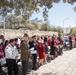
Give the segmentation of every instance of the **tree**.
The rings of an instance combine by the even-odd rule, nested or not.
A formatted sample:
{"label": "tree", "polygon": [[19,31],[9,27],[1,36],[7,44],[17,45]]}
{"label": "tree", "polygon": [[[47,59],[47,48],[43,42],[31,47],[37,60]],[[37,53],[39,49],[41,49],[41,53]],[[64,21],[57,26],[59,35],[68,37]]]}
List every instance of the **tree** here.
{"label": "tree", "polygon": [[73,28],[71,32],[72,34],[76,34],[76,28]]}
{"label": "tree", "polygon": [[32,21],[32,25],[33,25],[35,29],[39,29],[39,23],[34,21],[33,23]]}
{"label": "tree", "polygon": [[61,27],[57,27],[56,29],[58,33],[63,33],[63,29]]}
{"label": "tree", "polygon": [[54,31],[59,33],[63,33],[63,29],[59,26],[57,27],[51,26],[51,31]]}
{"label": "tree", "polygon": [[12,28],[13,24],[15,23],[15,19],[14,15],[11,14],[11,15],[6,16],[5,20],[5,24],[8,28]]}
{"label": "tree", "polygon": [[[39,7],[37,6],[43,7],[41,6],[45,6],[44,11],[43,9],[43,13],[44,21],[47,21],[48,17],[48,9],[52,8],[54,3],[58,3],[61,1],[59,0],[0,0],[0,15],[5,16],[3,17],[7,16],[8,13],[12,13],[13,12],[16,16],[16,17],[20,15],[23,17],[23,21],[25,24],[25,21],[29,19],[29,18],[35,10],[35,12],[38,12],[39,11]],[[70,4],[74,4],[76,1],[76,0],[63,0],[64,4],[66,2]],[[19,25],[20,22],[19,21],[18,19],[16,23]],[[9,18],[10,22],[10,26],[12,23],[12,22]],[[76,12],[76,7],[74,9]],[[4,21],[5,23],[5,20]],[[45,30],[46,30],[46,29],[45,28]]]}
{"label": "tree", "polygon": [[[22,15],[25,19],[29,19],[28,18],[31,14],[33,11],[33,10],[37,10],[36,7],[37,9],[37,4],[36,6],[37,2],[36,4],[33,0],[0,0],[0,14],[3,16],[8,14],[6,13],[11,13],[12,11],[16,14],[15,15],[19,16],[17,15]],[[26,17],[25,18],[25,16],[26,16]]]}
{"label": "tree", "polygon": [[[11,29],[14,28],[15,29],[20,27],[20,24],[24,23],[25,22],[23,18],[21,15],[17,16],[12,14],[7,16],[6,15],[5,21],[6,27],[11,28]],[[23,21],[24,21],[24,22],[23,22]]]}
{"label": "tree", "polygon": [[76,6],[73,8],[76,13]]}
{"label": "tree", "polygon": [[[33,12],[33,11],[37,11],[35,12],[39,11],[39,10],[38,6],[42,7],[43,6],[47,7],[49,9],[53,7],[53,3],[58,3],[61,1],[59,0],[0,0],[0,14],[3,16],[8,14],[6,13],[11,13],[12,11],[16,14],[15,15],[19,16],[17,15],[21,15],[26,19],[28,19]],[[63,0],[64,3],[67,2],[70,4],[72,4],[76,2],[76,0]],[[26,16],[26,17],[25,18],[25,16]]]}
{"label": "tree", "polygon": [[43,31],[51,31],[51,27],[47,24],[42,24],[40,30]]}

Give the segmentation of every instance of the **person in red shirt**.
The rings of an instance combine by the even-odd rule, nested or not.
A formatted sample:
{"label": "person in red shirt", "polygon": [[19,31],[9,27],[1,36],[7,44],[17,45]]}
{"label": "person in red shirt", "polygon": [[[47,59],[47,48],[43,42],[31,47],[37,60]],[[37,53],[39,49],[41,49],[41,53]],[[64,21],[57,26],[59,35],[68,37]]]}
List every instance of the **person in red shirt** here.
{"label": "person in red shirt", "polygon": [[[0,43],[0,61],[2,57],[3,58],[4,53],[3,53],[2,49],[2,45]],[[1,61],[0,64],[0,75],[1,75],[1,71],[2,67],[1,66]]]}
{"label": "person in red shirt", "polygon": [[76,36],[74,36],[74,39],[75,43],[74,47],[76,47]]}
{"label": "person in red shirt", "polygon": [[49,37],[47,42],[48,46],[51,46],[51,41],[52,43],[51,37]]}
{"label": "person in red shirt", "polygon": [[3,58],[4,52],[3,54],[2,45],[0,43],[0,59]]}
{"label": "person in red shirt", "polygon": [[2,49],[4,53],[4,57],[5,55],[5,50],[6,46],[10,43],[8,42],[10,41],[6,40],[2,48]]}
{"label": "person in red shirt", "polygon": [[3,58],[3,53],[1,49],[0,50],[0,59]]}
{"label": "person in red shirt", "polygon": [[55,40],[56,49],[56,53],[55,55],[57,58],[59,51],[59,47],[58,49],[59,44],[58,37],[56,37]]}
{"label": "person in red shirt", "polygon": [[55,40],[56,46],[60,45],[59,44],[58,37],[56,37]]}
{"label": "person in red shirt", "polygon": [[38,41],[38,50],[39,62],[39,66],[41,66],[42,65],[46,55],[45,56],[45,51],[43,43],[40,41]]}

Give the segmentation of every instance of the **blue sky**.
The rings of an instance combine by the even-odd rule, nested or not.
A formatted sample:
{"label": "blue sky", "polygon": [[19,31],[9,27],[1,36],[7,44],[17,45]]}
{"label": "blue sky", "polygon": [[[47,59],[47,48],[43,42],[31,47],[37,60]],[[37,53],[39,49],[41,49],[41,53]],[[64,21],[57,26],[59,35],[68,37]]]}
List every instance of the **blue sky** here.
{"label": "blue sky", "polygon": [[[63,27],[63,20],[64,20],[64,27],[69,27],[70,25],[71,27],[75,27],[76,26],[76,12],[73,9],[74,6],[76,6],[76,3],[74,3],[74,5],[71,5],[72,4],[64,3],[62,2],[62,0],[58,3],[57,4],[55,3],[55,4],[53,4],[53,7],[49,10],[48,15],[49,16],[48,19],[50,23],[50,25],[53,25],[53,26],[60,26]],[[35,19],[35,18],[38,18],[39,20],[43,20],[43,14],[42,14],[43,8],[40,8],[40,13],[35,13],[31,17],[30,19]],[[66,18],[68,18],[67,20]],[[65,19],[65,20],[64,19]]]}

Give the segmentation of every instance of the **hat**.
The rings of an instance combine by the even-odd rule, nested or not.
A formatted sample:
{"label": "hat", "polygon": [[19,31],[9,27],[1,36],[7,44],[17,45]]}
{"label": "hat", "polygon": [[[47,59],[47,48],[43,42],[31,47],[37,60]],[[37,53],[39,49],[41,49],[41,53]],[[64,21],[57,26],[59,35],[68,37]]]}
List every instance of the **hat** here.
{"label": "hat", "polygon": [[28,34],[26,33],[25,32],[24,37],[28,37]]}
{"label": "hat", "polygon": [[28,40],[28,37],[23,37],[22,40]]}

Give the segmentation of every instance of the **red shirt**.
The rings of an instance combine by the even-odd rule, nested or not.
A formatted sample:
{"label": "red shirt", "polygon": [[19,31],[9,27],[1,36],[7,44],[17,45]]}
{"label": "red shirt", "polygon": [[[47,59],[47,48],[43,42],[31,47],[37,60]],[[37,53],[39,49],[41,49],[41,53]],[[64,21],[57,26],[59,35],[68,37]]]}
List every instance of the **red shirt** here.
{"label": "red shirt", "polygon": [[[1,55],[0,56],[0,59],[3,58],[3,55]],[[0,54],[2,53],[2,50],[0,48]]]}
{"label": "red shirt", "polygon": [[74,38],[74,39],[76,43],[76,35]]}
{"label": "red shirt", "polygon": [[50,45],[51,47],[51,44],[52,40],[50,38],[47,42],[49,47]]}
{"label": "red shirt", "polygon": [[58,47],[59,43],[58,38],[55,39],[55,43]]}
{"label": "red shirt", "polygon": [[5,57],[5,51],[6,45],[3,45],[3,49],[4,55]]}
{"label": "red shirt", "polygon": [[44,56],[45,53],[44,46],[42,43],[38,43],[38,51],[39,59],[44,59],[45,58],[45,54]]}
{"label": "red shirt", "polygon": [[19,44],[15,43],[15,45],[17,48],[18,50],[19,48]]}

